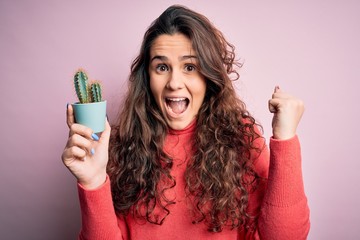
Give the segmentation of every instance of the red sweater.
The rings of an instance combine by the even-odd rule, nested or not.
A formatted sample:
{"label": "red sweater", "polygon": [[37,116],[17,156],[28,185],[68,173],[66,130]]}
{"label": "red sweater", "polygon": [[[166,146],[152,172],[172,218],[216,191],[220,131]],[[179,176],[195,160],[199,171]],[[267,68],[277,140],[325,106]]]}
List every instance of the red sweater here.
{"label": "red sweater", "polygon": [[143,220],[136,219],[130,214],[125,218],[117,217],[114,210],[112,199],[109,179],[101,186],[95,190],[87,190],[78,184],[78,189],[80,201],[82,220],[82,228],[78,239],[87,239],[92,240],[99,239],[150,240],[184,240],[221,240],[263,239],[290,240],[297,240],[306,239],[310,227],[309,218],[309,210],[303,186],[301,163],[300,144],[297,136],[285,141],[270,139],[270,152],[266,147],[255,161],[255,167],[260,176],[267,178],[267,183],[249,197],[249,208],[253,210],[260,209],[260,215],[257,222],[255,231],[245,231],[225,229],[219,233],[209,233],[204,223],[192,224],[191,211],[188,203],[186,205],[184,172],[189,155],[191,139],[194,133],[195,123],[185,129],[177,131],[172,130],[167,136],[164,147],[165,152],[173,157],[174,163],[171,173],[176,180],[176,185],[168,194],[169,199],[176,199],[176,204],[168,206],[170,213],[162,225],[152,224]]}

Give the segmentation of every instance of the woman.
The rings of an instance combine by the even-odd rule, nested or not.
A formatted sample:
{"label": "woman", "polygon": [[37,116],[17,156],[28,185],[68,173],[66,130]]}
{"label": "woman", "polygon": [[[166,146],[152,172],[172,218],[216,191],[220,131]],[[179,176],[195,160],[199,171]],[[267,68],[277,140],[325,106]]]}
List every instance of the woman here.
{"label": "woman", "polygon": [[239,76],[235,68],[240,65],[235,61],[234,48],[210,22],[206,17],[182,6],[171,6],[153,22],[145,34],[140,53],[132,65],[128,93],[118,120],[111,132],[108,121],[100,139],[89,128],[75,123],[71,106],[67,106],[67,120],[70,130],[69,138],[62,157],[64,163],[77,179],[82,217],[82,228],[79,239],[276,239],[305,239],[309,230],[309,212],[302,181],[300,147],[296,129],[304,110],[302,102],[276,87],[268,107],[273,114],[273,136],[270,140],[270,152],[260,133],[258,125],[246,109],[245,105],[236,95],[230,76]]}

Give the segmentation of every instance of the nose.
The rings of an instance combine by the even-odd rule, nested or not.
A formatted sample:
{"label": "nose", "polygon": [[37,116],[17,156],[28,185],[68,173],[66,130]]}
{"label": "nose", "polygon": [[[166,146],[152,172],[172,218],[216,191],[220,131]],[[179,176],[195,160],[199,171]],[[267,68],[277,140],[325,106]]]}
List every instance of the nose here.
{"label": "nose", "polygon": [[175,90],[182,89],[184,87],[184,83],[183,79],[184,79],[181,72],[179,71],[173,70],[171,73],[168,81],[166,87],[171,90]]}

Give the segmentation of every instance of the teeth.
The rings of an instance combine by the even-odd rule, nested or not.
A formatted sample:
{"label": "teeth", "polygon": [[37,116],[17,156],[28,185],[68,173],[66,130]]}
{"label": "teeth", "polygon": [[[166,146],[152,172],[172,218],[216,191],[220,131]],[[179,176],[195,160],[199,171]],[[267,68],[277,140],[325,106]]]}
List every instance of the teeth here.
{"label": "teeth", "polygon": [[183,101],[187,99],[185,98],[166,98],[166,100],[173,101]]}

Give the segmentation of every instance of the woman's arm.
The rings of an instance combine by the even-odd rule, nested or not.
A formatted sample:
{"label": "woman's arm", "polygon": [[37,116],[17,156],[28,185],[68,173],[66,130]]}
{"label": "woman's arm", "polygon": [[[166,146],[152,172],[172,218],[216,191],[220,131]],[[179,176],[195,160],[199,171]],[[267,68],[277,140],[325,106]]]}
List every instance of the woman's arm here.
{"label": "woman's arm", "polygon": [[301,164],[301,151],[298,136],[292,138],[287,140],[282,140],[270,139],[270,164],[267,185],[261,207],[260,216],[258,222],[258,228],[260,239],[274,239],[279,240],[298,239],[296,240],[306,239],[310,228],[309,211],[306,196],[304,191]]}
{"label": "woman's arm", "polygon": [[80,201],[82,221],[82,228],[78,239],[122,239],[121,232],[117,224],[117,218],[113,206],[109,180],[106,174],[106,168],[108,160],[108,148],[111,128],[107,120],[105,128],[100,137],[93,133],[91,129],[79,124],[75,124],[72,105],[67,105],[67,123],[69,127],[69,137],[62,155],[62,160],[64,164],[75,177],[78,183],[78,190]]}
{"label": "woman's arm", "polygon": [[270,153],[266,147],[263,152],[255,162],[257,170],[261,176],[267,177],[267,181],[258,191],[253,198],[257,206],[261,202],[260,214],[257,227],[258,231],[254,235],[259,239],[271,239],[282,240],[295,239],[297,240],[306,239],[310,228],[309,211],[303,183],[301,163],[301,152],[299,140],[296,134],[296,130],[304,111],[304,106],[301,100],[281,91],[277,86],[269,102],[269,110],[274,114],[272,122],[273,132],[273,136],[270,140]]}
{"label": "woman's arm", "polygon": [[85,240],[107,239],[118,240],[123,239],[121,231],[118,225],[117,217],[114,209],[111,195],[110,182],[109,178],[107,176],[105,183],[97,189],[92,190],[88,190],[79,184],[78,185],[78,190],[81,210],[82,224],[82,228],[78,239]]}

